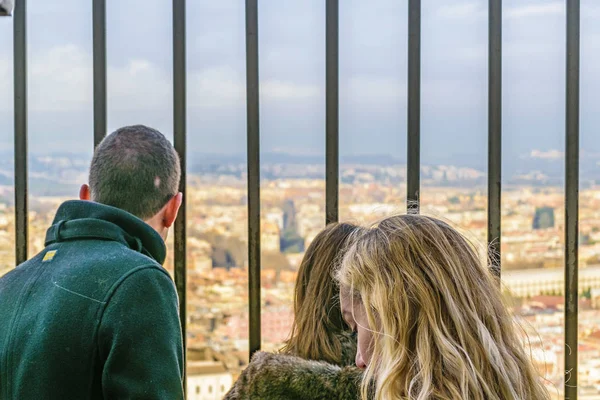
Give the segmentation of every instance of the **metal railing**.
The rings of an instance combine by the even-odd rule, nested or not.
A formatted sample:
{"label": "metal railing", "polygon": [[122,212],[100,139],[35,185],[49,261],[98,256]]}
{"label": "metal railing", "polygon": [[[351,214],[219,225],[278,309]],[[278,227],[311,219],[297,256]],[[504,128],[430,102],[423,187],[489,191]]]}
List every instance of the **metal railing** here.
{"label": "metal railing", "polygon": [[566,33],[566,122],[565,136],[566,140],[565,157],[565,380],[564,389],[565,399],[577,399],[578,367],[578,260],[579,206],[579,90],[580,60],[580,0],[567,0]]}
{"label": "metal railing", "polygon": [[326,105],[326,218],[326,224],[333,222],[337,222],[339,217],[339,162],[339,5],[338,0],[327,0],[326,5]]}
{"label": "metal railing", "polygon": [[[186,148],[186,107],[186,0],[173,0],[173,124],[174,146],[179,155],[181,167],[181,177],[179,189],[183,194],[183,200],[174,227],[174,276],[180,304],[180,318],[182,322],[184,351],[184,363],[186,359],[187,341],[186,327],[187,315],[187,239],[186,223],[187,219],[186,162],[187,155]],[[184,388],[186,378],[184,374]]]}
{"label": "metal railing", "polygon": [[248,209],[248,274],[249,296],[249,343],[250,355],[260,349],[261,343],[261,282],[260,271],[261,260],[260,255],[261,251],[260,222],[260,162],[259,83],[258,20],[258,0],[246,0],[246,74],[247,96],[247,143]]}
{"label": "metal railing", "polygon": [[[566,0],[567,39],[566,44],[566,112],[565,259],[565,398],[577,399],[578,260],[579,113],[580,0]],[[259,106],[258,0],[246,0],[247,165],[248,169],[248,250],[250,355],[261,348],[260,276],[260,229]],[[489,36],[488,45],[488,235],[490,259],[494,260],[500,276],[502,115],[502,0],[489,0],[488,11]],[[27,135],[27,57],[26,20],[27,0],[17,0],[14,15],[14,116],[16,264],[26,261],[28,240]],[[326,223],[338,221],[339,187],[339,0],[325,0],[326,24]],[[407,208],[409,213],[418,213],[420,198],[420,108],[421,68],[421,0],[408,0],[408,7]],[[181,157],[182,177],[179,188],[186,196],[186,0],[173,0],[174,145]],[[93,35],[94,145],[99,144],[107,129],[106,0],[93,0]],[[179,298],[184,337],[186,332],[186,211],[185,198],[175,226],[175,280]]]}
{"label": "metal railing", "polygon": [[495,271],[500,278],[501,275],[501,180],[501,165],[502,143],[501,139],[502,105],[502,0],[489,0],[488,24],[489,28],[488,39],[488,234],[489,258]]}
{"label": "metal railing", "polygon": [[107,131],[107,95],[106,34],[106,4],[105,0],[93,0],[93,92],[94,138],[94,147],[98,145],[104,137]]}
{"label": "metal railing", "polygon": [[417,214],[420,212],[420,110],[421,101],[420,97],[421,79],[421,8],[421,0],[409,0],[408,7],[408,72],[407,133],[407,212]]}
{"label": "metal railing", "polygon": [[26,27],[26,0],[17,2],[14,12],[13,35],[14,47],[13,51],[14,69],[14,152],[15,174],[15,207],[16,263],[20,264],[27,259],[28,240],[28,191],[27,178],[28,174],[27,153],[27,124],[28,120],[27,111],[27,50]]}

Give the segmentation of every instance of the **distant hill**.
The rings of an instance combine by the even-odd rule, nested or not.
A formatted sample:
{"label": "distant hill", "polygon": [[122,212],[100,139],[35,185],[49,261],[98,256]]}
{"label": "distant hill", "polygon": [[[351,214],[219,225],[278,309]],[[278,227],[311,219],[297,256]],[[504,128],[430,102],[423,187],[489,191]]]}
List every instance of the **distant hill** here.
{"label": "distant hill", "polygon": [[[31,195],[58,196],[77,196],[79,185],[86,181],[91,154],[54,153],[49,155],[30,155],[28,168],[29,176],[29,187]],[[533,151],[529,154],[512,158],[504,156],[502,176],[504,185],[560,186],[564,184],[564,160],[560,153],[545,153]],[[342,182],[349,183],[376,181],[395,183],[404,183],[406,163],[403,158],[389,155],[367,154],[340,157],[340,172]],[[325,171],[325,155],[294,155],[277,152],[261,153],[261,179],[294,178],[323,179]],[[487,164],[483,167],[472,161],[465,160],[462,165],[423,165],[421,169],[422,180],[432,184],[462,186],[485,185]],[[206,154],[188,154],[188,171],[190,175],[221,176],[230,176],[237,179],[243,178],[246,173],[246,158],[244,154],[232,155]],[[600,183],[600,155],[582,153],[580,164],[580,179],[582,186]],[[13,154],[9,152],[0,152],[0,186],[14,186],[14,173]]]}

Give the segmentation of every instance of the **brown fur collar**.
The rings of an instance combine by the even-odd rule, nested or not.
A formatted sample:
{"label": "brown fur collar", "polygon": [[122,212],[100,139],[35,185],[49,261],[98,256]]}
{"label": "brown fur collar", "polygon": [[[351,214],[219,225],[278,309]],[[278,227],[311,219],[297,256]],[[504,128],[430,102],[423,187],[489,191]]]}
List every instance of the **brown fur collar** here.
{"label": "brown fur collar", "polygon": [[361,371],[355,367],[341,367],[323,362],[306,360],[291,355],[257,352],[249,365],[242,373],[239,379],[225,397],[225,400],[348,400],[359,400],[359,391],[361,376]]}

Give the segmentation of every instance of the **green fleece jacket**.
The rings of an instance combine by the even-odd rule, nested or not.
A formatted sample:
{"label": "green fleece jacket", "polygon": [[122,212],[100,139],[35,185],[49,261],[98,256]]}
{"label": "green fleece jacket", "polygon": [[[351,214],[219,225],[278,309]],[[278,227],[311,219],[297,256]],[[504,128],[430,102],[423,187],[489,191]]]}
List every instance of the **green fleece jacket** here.
{"label": "green fleece jacket", "polygon": [[59,208],[53,224],[46,233],[46,249],[0,279],[0,398],[4,400],[133,399],[183,399],[183,353],[177,294],[172,280],[162,266],[166,252],[165,244],[156,231],[135,216],[113,207],[85,201],[68,201]]}

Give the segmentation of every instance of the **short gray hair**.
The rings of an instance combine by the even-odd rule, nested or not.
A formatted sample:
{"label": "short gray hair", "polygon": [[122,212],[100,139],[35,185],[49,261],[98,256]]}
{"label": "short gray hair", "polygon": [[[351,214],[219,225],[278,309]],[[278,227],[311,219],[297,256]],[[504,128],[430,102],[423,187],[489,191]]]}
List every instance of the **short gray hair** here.
{"label": "short gray hair", "polygon": [[92,200],[104,204],[116,207],[126,211],[142,219],[146,219],[153,216],[174,196],[178,193],[179,182],[181,174],[179,156],[169,141],[157,130],[141,125],[134,125],[121,128],[104,138],[95,150],[90,169],[89,182]]}

